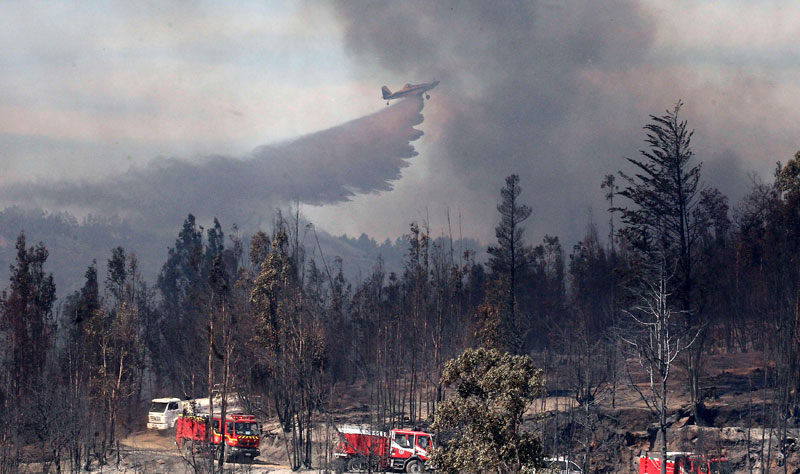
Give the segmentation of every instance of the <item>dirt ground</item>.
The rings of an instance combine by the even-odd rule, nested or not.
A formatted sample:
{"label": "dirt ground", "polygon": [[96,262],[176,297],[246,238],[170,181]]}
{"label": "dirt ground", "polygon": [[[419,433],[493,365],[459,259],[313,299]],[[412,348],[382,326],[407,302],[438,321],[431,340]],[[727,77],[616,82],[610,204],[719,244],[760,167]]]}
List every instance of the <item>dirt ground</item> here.
{"label": "dirt ground", "polygon": [[[774,423],[774,407],[770,401],[774,393],[765,388],[766,377],[763,353],[752,352],[743,354],[715,354],[704,357],[701,386],[705,395],[706,409],[702,419],[694,420],[690,415],[686,373],[678,364],[670,382],[668,450],[720,454],[730,460],[734,474],[760,474],[764,472],[800,474],[800,448],[797,444],[800,439],[800,420],[793,417],[784,419],[788,424],[787,445],[781,449],[778,433],[767,428]],[[656,420],[638,394],[627,384],[623,383],[617,388],[615,408],[611,403],[611,390],[606,390],[598,397],[599,417],[594,445],[597,461],[592,472],[637,473],[639,452],[660,449]],[[554,410],[563,411],[576,403],[566,394],[568,387],[551,384],[547,388],[560,396],[548,397],[544,406],[535,406],[528,414],[529,419],[552,414]],[[647,379],[644,372],[632,370],[633,379],[642,390],[647,390]],[[567,368],[556,365],[550,375],[553,380],[566,380],[557,373]],[[770,469],[762,469],[761,459],[768,460]]]}
{"label": "dirt ground", "polygon": [[[110,460],[109,465],[100,467],[96,466],[93,472],[100,472],[112,474],[121,473],[170,473],[187,474],[195,472],[190,463],[182,457],[180,452],[175,444],[174,431],[167,430],[162,432],[156,431],[144,431],[133,433],[124,439],[120,441],[120,461],[118,466],[116,457]],[[287,473],[292,472],[287,465],[259,457],[252,464],[226,463],[224,471],[234,473]],[[278,457],[272,446],[266,445],[261,451],[269,457]]]}

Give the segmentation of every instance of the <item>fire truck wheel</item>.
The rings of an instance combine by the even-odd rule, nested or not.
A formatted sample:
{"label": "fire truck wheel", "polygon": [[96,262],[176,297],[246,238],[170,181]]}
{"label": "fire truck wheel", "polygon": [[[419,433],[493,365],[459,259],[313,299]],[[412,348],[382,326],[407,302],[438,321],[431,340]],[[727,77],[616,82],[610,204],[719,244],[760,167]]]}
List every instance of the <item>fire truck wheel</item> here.
{"label": "fire truck wheel", "polygon": [[345,472],[347,467],[346,462],[344,459],[335,459],[333,463],[333,469],[335,473],[336,474],[342,474]]}
{"label": "fire truck wheel", "polygon": [[347,466],[347,470],[350,472],[357,472],[366,471],[366,463],[363,459],[356,457],[349,459]]}
{"label": "fire truck wheel", "polygon": [[421,463],[419,461],[415,460],[410,460],[406,465],[405,469],[406,473],[413,473],[417,474],[423,472],[423,467]]}
{"label": "fire truck wheel", "polygon": [[182,452],[185,458],[190,459],[192,458],[192,441],[190,440],[184,439],[182,443]]}

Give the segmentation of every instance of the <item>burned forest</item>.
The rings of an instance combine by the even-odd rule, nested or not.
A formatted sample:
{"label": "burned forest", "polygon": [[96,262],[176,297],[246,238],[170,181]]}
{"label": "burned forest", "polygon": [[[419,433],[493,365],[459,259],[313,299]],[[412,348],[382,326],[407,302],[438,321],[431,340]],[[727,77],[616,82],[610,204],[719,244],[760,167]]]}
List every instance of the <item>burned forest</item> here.
{"label": "burned forest", "polygon": [[[389,470],[455,472],[665,472],[684,462],[688,472],[800,473],[800,196],[800,153],[782,158],[769,180],[754,177],[742,200],[732,202],[704,176],[703,160],[693,152],[693,129],[678,103],[640,123],[640,151],[595,177],[594,192],[605,199],[606,209],[582,220],[583,237],[569,243],[553,233],[534,241],[530,228],[548,229],[523,196],[527,183],[513,168],[503,182],[494,183],[496,212],[484,217],[495,238],[483,244],[486,253],[463,249],[469,228],[455,238],[449,214],[404,223],[401,266],[392,267],[379,257],[356,276],[345,274],[343,257],[324,251],[314,224],[296,207],[275,211],[271,224],[249,233],[221,216],[204,225],[188,208],[171,246],[162,252],[157,278],[146,279],[135,248],[108,247],[105,259],[83,262],[83,274],[59,276],[81,282],[78,291],[64,293],[55,283],[47,243],[27,229],[16,229],[15,256],[0,299],[0,401],[4,422],[0,426],[0,472],[268,472],[282,469],[322,472],[371,472]],[[417,102],[404,105],[416,121]],[[178,418],[152,417],[173,410]],[[411,449],[411,457],[397,458],[401,449]],[[365,439],[366,449],[348,445]]]}

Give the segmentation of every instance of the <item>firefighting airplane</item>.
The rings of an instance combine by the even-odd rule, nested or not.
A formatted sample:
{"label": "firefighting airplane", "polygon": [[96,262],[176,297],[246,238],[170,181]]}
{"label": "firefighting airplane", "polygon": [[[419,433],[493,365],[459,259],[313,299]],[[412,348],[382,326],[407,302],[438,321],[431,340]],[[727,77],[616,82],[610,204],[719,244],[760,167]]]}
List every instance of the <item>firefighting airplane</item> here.
{"label": "firefighting airplane", "polygon": [[432,89],[438,85],[439,81],[434,79],[434,81],[430,83],[418,84],[414,85],[410,84],[406,84],[403,88],[393,93],[389,89],[387,86],[383,86],[382,89],[383,100],[387,100],[387,105],[389,104],[388,100],[412,96],[425,94],[425,99],[430,99],[430,96],[426,92]]}

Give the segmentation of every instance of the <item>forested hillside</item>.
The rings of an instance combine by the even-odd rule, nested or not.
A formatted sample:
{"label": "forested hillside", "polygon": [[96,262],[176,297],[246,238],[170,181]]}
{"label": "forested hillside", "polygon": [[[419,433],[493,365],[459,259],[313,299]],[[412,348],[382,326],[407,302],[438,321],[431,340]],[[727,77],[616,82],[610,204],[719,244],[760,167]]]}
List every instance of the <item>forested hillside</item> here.
{"label": "forested hillside", "polygon": [[[74,469],[108,463],[120,438],[143,427],[148,400],[159,395],[185,399],[237,392],[260,419],[274,421],[281,428],[290,467],[320,467],[311,449],[321,422],[358,405],[376,426],[427,426],[449,391],[442,379],[445,363],[470,348],[483,347],[530,357],[542,366],[548,389],[572,400],[573,424],[542,442],[547,452],[559,446],[591,467],[600,442],[592,438],[601,403],[618,408],[617,389],[634,386],[648,408],[664,442],[674,423],[671,393],[686,389],[688,424],[715,426],[707,402],[716,394],[703,382],[708,359],[719,354],[759,353],[761,381],[760,424],[779,440],[775,453],[787,450],[800,418],[800,152],[778,164],[774,177],[755,181],[742,202],[732,203],[703,177],[701,161],[692,155],[692,128],[680,117],[680,103],[662,115],[652,116],[644,126],[645,142],[639,155],[597,179],[597,192],[606,195],[610,235],[600,235],[597,222],[585,222],[585,235],[579,242],[563,242],[555,235],[533,243],[524,232],[538,218],[519,197],[525,183],[514,173],[497,185],[497,215],[487,216],[496,229],[485,261],[471,246],[431,233],[432,222],[410,222],[402,243],[402,266],[393,270],[377,257],[358,279],[345,276],[343,259],[323,259],[315,228],[294,214],[276,214],[273,228],[245,236],[227,231],[218,219],[204,230],[189,213],[160,262],[156,278],[144,278],[138,253],[124,245],[106,250],[103,259],[82,262],[80,275],[52,275],[53,255],[93,241],[93,229],[107,229],[102,222],[77,227],[67,217],[49,217],[72,231],[55,242],[29,240],[36,228],[18,232],[9,277],[0,301],[1,400],[5,422],[0,426],[0,470],[9,473],[32,461]],[[59,279],[81,278],[82,287],[57,299]],[[393,250],[397,245],[341,240],[351,246]],[[16,225],[11,212],[4,213],[4,227]]]}

